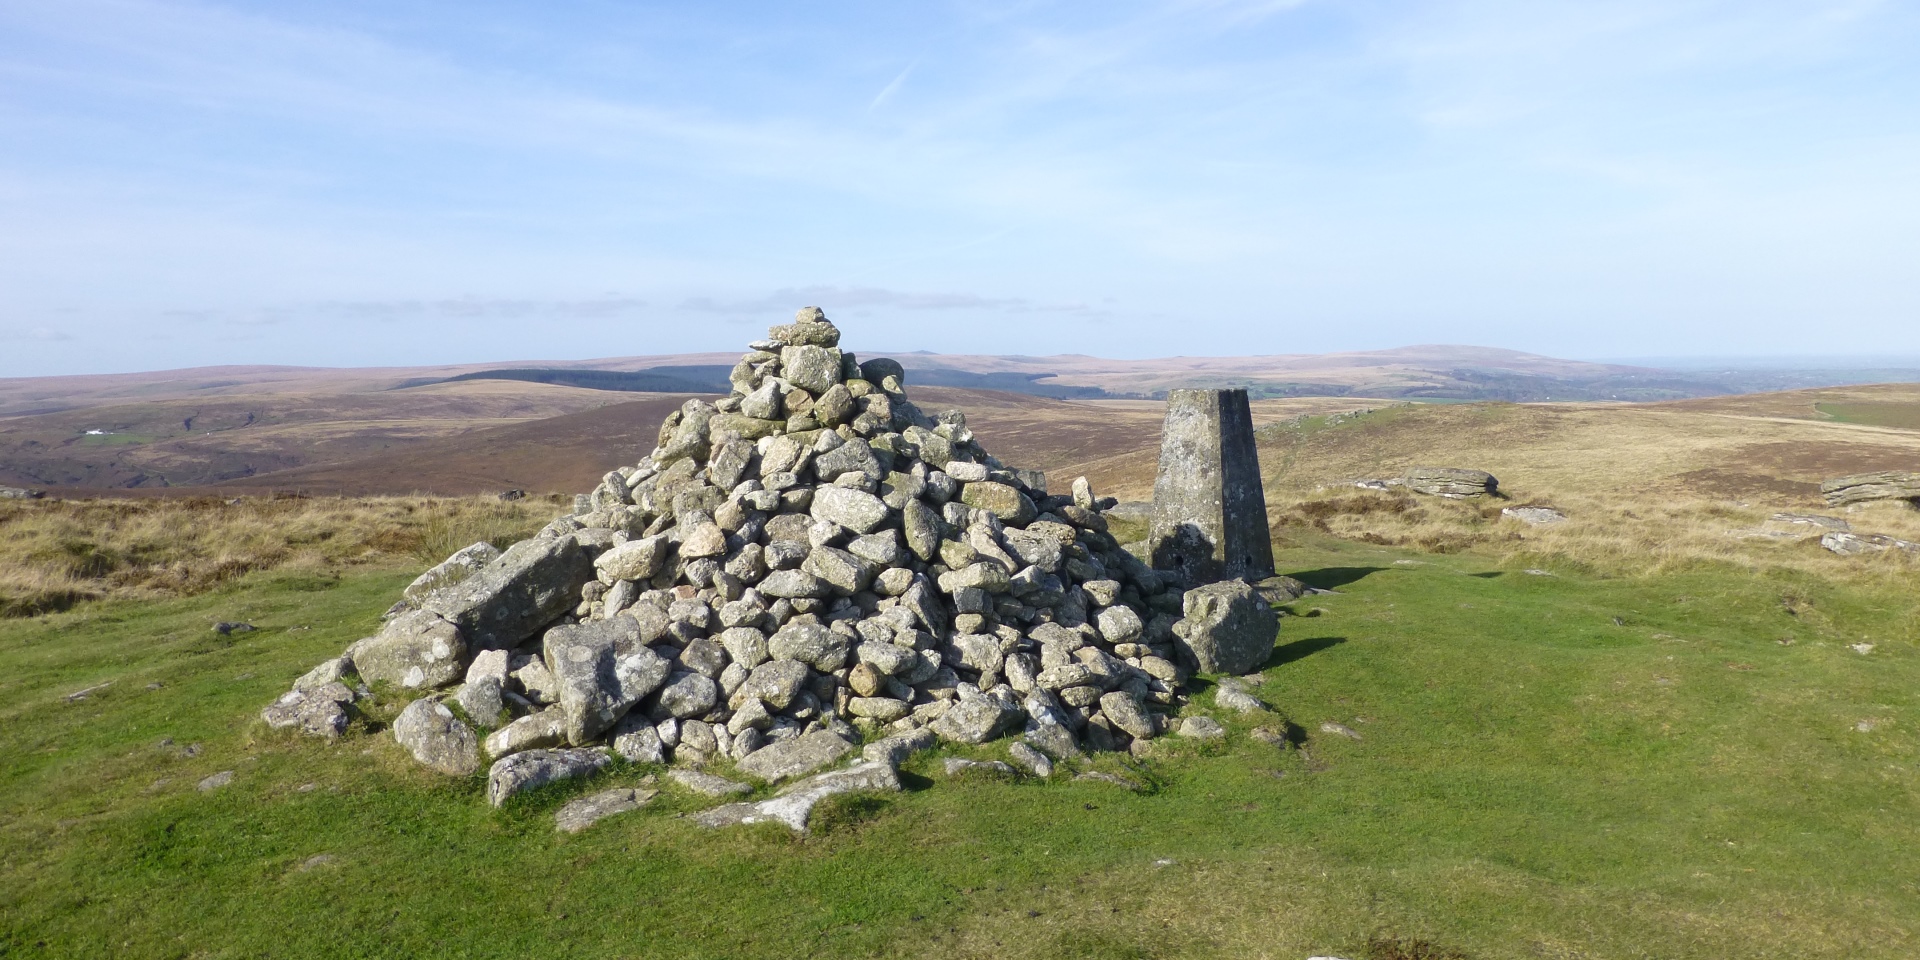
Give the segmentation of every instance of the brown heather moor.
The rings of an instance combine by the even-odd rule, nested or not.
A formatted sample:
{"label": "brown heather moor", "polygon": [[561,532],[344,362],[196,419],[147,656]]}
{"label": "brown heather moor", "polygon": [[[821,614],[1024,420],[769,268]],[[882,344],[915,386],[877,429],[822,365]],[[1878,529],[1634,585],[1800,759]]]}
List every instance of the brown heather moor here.
{"label": "brown heather moor", "polygon": [[324,575],[359,566],[423,566],[479,539],[505,545],[529,535],[561,508],[557,498],[505,502],[493,497],[395,497],[347,498],[288,497],[0,501],[0,616],[29,616],[65,609],[79,602],[105,598],[136,599],[199,594],[252,572],[274,570]]}

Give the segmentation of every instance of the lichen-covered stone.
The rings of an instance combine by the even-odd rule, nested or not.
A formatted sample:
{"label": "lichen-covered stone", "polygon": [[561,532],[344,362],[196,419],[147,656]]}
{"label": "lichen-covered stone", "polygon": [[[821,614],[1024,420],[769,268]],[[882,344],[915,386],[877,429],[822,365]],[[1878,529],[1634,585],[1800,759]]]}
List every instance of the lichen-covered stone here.
{"label": "lichen-covered stone", "polygon": [[1153,568],[1170,572],[1187,583],[1196,584],[1230,578],[1261,579],[1274,573],[1262,482],[1246,390],[1177,389],[1169,391],[1154,499],[1155,513],[1147,544]]}
{"label": "lichen-covered stone", "polygon": [[1276,641],[1278,622],[1272,607],[1250,586],[1237,580],[1210,584],[1187,591],[1183,603],[1184,618],[1173,627],[1179,647],[1200,671],[1210,673],[1245,674],[1261,668],[1272,654]]}

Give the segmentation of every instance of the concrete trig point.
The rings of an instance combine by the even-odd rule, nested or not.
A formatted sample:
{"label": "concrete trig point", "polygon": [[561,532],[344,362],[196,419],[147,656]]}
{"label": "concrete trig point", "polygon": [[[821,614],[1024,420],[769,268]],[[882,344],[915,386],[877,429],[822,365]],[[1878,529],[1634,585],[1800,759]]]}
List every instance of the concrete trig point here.
{"label": "concrete trig point", "polygon": [[1262,483],[1247,394],[1244,389],[1175,389],[1168,394],[1162,449],[1154,493],[1155,514],[1148,541],[1154,569],[1180,573],[1190,585],[1229,579],[1258,580],[1272,576],[1274,567]]}

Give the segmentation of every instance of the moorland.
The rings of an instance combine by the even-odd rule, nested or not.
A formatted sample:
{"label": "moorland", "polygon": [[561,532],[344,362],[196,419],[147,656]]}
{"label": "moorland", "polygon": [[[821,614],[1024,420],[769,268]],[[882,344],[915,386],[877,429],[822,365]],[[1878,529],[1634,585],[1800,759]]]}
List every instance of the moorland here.
{"label": "moorland", "polygon": [[[454,412],[397,423],[364,408],[239,424],[196,451],[165,434],[173,408],[97,464],[143,450],[194,469],[229,453],[344,446],[245,475],[129,491],[66,484],[44,501],[0,501],[0,865],[0,953],[24,956],[485,956],[1370,957],[1905,957],[1920,947],[1920,892],[1903,855],[1919,841],[1920,561],[1900,553],[1839,557],[1781,514],[1826,513],[1817,485],[1828,476],[1920,464],[1920,385],[1863,386],[1649,403],[1409,403],[1389,397],[1267,399],[1254,405],[1279,569],[1327,592],[1291,603],[1258,692],[1275,710],[1244,717],[1215,710],[1203,679],[1188,709],[1226,722],[1226,741],[1158,740],[1149,755],[1093,760],[1143,788],[1070,780],[946,780],[944,756],[996,757],[1005,747],[947,748],[909,763],[906,793],[832,805],[805,839],[774,826],[711,834],[681,816],[707,801],[669,788],[647,807],[571,837],[553,831],[552,811],[579,792],[653,774],[630,765],[488,809],[479,782],[425,772],[371,722],[331,744],[267,730],[258,711],[312,664],[366,633],[417,570],[477,538],[504,544],[531,533],[610,468],[643,456],[674,397],[615,394],[550,384],[462,381],[425,388]],[[923,408],[958,407],[997,457],[1134,502],[1151,494],[1160,409],[1146,400],[1070,400],[957,388],[911,388]],[[1419,463],[1482,468],[1500,477],[1504,500],[1456,502],[1352,486]],[[1920,511],[1889,503],[1836,514],[1859,531],[1920,540]],[[1535,527],[1500,513],[1519,504],[1560,508],[1567,522]],[[36,426],[73,409],[0,420],[0,431]],[[1247,735],[1256,725],[1289,731],[1286,749]]]}

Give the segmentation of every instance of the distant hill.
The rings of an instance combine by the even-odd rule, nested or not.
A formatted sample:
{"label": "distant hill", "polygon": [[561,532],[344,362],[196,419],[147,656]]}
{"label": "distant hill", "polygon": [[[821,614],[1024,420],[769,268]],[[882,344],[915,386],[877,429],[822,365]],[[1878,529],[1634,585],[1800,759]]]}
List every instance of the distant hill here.
{"label": "distant hill", "polygon": [[[862,352],[861,357],[894,356],[907,369],[909,384],[1004,391],[1064,399],[1161,398],[1172,387],[1245,387],[1255,398],[1344,397],[1459,401],[1463,400],[1550,401],[1609,400],[1641,402],[1877,382],[1920,382],[1920,370],[1740,369],[1682,371],[1561,359],[1503,349],[1456,345],[1421,345],[1377,351],[1241,357],[1180,357],[1125,360],[1076,355],[1045,356]],[[366,394],[477,380],[509,380],[611,392],[723,393],[737,353],[704,353],[604,358],[574,361],[525,361],[402,368],[215,367],[130,374],[0,379],[0,419],[120,403],[265,395],[290,396]]]}
{"label": "distant hill", "polygon": [[[568,492],[647,451],[661,417],[690,396],[724,393],[736,354],[687,354],[571,361],[386,368],[219,367],[134,374],[0,379],[0,484],[57,490],[175,491],[236,485],[332,492],[473,492],[496,487]],[[1686,372],[1565,360],[1490,347],[1431,345],[1370,352],[1254,357],[1120,360],[1074,355],[1046,357],[898,353],[912,394],[925,403],[959,405],[1004,434],[996,448],[1021,453],[1030,463],[1096,460],[1104,448],[1139,456],[1131,437],[1157,435],[1157,398],[1177,386],[1245,386],[1272,416],[1377,406],[1396,401],[1693,401],[1761,390],[1860,382],[1852,372],[1790,370]],[[1793,405],[1808,416],[1868,423],[1911,415],[1830,396],[1832,410]],[[1920,379],[1911,371],[1871,371],[1881,380]]]}

